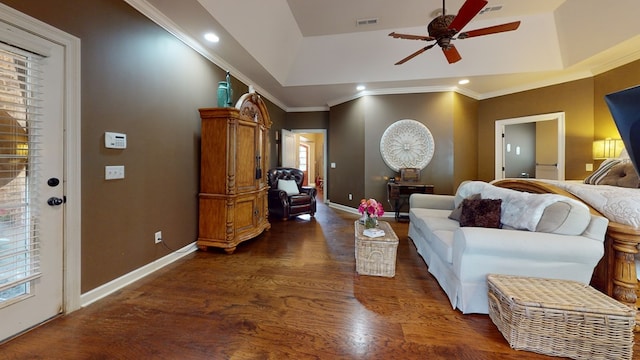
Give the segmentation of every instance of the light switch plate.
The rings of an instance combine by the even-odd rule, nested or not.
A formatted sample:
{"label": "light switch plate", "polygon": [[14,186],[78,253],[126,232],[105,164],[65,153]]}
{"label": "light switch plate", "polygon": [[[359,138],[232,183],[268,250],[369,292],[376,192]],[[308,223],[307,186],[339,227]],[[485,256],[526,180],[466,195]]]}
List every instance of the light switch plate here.
{"label": "light switch plate", "polygon": [[105,180],[124,179],[125,175],[125,169],[124,165],[119,165],[121,166],[105,166]]}

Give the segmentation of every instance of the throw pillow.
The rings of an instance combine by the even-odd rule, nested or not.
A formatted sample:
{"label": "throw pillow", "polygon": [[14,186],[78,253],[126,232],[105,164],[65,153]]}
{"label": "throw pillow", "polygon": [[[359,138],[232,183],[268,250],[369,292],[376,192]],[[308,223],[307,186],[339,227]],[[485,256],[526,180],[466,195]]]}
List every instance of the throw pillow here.
{"label": "throw pillow", "polygon": [[460,218],[460,226],[495,228],[500,228],[501,205],[502,201],[501,199],[464,199],[462,203],[462,212]]}
{"label": "throw pillow", "polygon": [[610,185],[614,186],[632,188],[636,188],[640,187],[640,180],[632,162],[623,162],[615,165],[608,171],[606,175],[599,179],[596,185]]}
{"label": "throw pillow", "polygon": [[606,176],[610,169],[614,166],[622,162],[622,159],[610,158],[612,159],[607,159],[603,161],[596,171],[595,171],[584,180],[585,184],[597,185],[600,180],[605,176]]}
{"label": "throw pillow", "polygon": [[[451,214],[447,217],[453,220],[460,221],[460,217],[462,212],[462,207],[463,203],[462,202],[450,213]],[[465,199],[468,199],[473,200],[477,200],[481,199],[481,195],[482,194],[478,193],[470,196]]]}
{"label": "throw pillow", "polygon": [[277,184],[277,188],[286,192],[288,196],[297,195],[300,193],[297,185],[295,181],[296,180],[288,180],[280,179]]}

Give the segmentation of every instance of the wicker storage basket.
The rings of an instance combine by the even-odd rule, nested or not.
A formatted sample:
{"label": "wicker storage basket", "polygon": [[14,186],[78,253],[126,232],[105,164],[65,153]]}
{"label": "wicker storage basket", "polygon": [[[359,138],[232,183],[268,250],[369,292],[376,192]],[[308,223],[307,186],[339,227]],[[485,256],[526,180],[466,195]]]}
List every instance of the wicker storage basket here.
{"label": "wicker storage basket", "polygon": [[354,225],[355,229],[355,248],[356,268],[357,274],[367,275],[389,277],[395,277],[396,256],[398,243],[398,237],[388,223],[383,221],[378,221],[378,227],[384,231],[385,235],[380,237],[372,238],[363,235],[364,226],[357,220]]}
{"label": "wicker storage basket", "polygon": [[488,278],[489,298],[489,316],[513,349],[526,350],[549,355],[568,357],[574,359],[632,359],[635,321],[635,311],[587,285],[573,281],[532,278],[489,274]]}

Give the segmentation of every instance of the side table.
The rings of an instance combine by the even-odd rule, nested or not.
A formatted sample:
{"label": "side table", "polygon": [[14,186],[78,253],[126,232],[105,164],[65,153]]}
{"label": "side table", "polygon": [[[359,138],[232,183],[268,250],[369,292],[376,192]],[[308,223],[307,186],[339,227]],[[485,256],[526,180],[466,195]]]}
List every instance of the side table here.
{"label": "side table", "polygon": [[414,193],[429,194],[433,194],[434,190],[434,186],[432,185],[421,184],[410,182],[389,182],[387,185],[388,202],[392,207],[395,213],[396,222],[407,217],[400,217],[400,210],[408,201],[410,195]]}
{"label": "side table", "polygon": [[363,235],[364,225],[358,220],[354,223],[355,233],[355,248],[356,268],[357,274],[367,275],[389,277],[395,277],[395,271],[396,257],[398,242],[398,238],[388,222],[382,221],[378,221],[378,228],[384,231],[384,236],[373,238]]}

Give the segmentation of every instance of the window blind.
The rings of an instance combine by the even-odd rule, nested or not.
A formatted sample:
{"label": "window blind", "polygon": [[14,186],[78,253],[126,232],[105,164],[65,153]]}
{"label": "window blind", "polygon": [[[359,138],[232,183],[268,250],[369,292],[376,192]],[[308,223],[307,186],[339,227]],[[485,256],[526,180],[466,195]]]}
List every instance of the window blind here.
{"label": "window blind", "polygon": [[41,128],[41,75],[40,64],[44,60],[41,56],[24,51],[5,44],[0,44],[0,308],[31,295],[32,291],[32,281],[41,275],[39,256],[40,252],[38,219],[39,213],[38,183]]}

